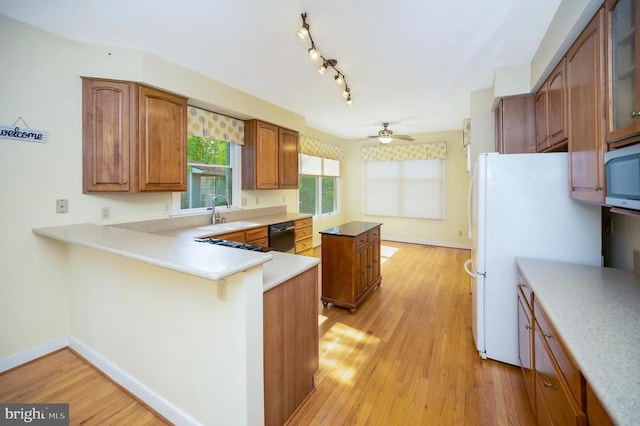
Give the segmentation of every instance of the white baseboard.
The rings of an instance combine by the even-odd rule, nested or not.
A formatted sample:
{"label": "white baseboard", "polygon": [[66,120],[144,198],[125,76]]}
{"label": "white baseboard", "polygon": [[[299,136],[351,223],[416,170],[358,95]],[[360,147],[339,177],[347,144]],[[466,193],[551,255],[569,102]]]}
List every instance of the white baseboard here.
{"label": "white baseboard", "polygon": [[63,336],[42,344],[41,344],[5,358],[0,359],[0,373],[34,360],[38,358],[63,348],[69,346],[69,339],[67,336]]}
{"label": "white baseboard", "polygon": [[139,381],[98,353],[80,341],[73,337],[69,337],[69,346],[106,375],[112,380],[117,383],[174,424],[185,425],[199,425],[201,424],[164,398],[159,395]]}
{"label": "white baseboard", "polygon": [[470,249],[472,248],[470,243],[464,244],[438,241],[406,238],[389,236],[384,235],[386,236],[382,236],[382,240],[417,244],[428,245],[460,249]]}

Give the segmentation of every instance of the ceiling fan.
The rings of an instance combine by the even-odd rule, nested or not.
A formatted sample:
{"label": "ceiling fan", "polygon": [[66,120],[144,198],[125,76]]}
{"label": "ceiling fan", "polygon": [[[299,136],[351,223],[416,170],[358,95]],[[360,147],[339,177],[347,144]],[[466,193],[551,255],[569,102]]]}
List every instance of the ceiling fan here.
{"label": "ceiling fan", "polygon": [[377,135],[371,136],[367,136],[367,138],[377,138],[381,143],[386,144],[390,143],[394,139],[398,139],[408,141],[412,141],[415,139],[408,135],[397,135],[392,132],[394,131],[389,130],[388,127],[389,123],[383,123],[383,130],[379,131]]}

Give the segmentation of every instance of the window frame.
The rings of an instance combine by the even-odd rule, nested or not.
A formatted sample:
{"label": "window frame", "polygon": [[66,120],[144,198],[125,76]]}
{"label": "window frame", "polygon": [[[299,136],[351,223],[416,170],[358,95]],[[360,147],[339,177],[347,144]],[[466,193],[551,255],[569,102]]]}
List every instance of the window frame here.
{"label": "window frame", "polygon": [[[229,142],[229,152],[231,157],[229,166],[232,170],[232,192],[231,196],[233,202],[228,209],[224,206],[217,206],[216,211],[224,212],[225,211],[240,208],[241,203],[242,179],[242,165],[241,152],[242,146],[233,142]],[[181,194],[184,192],[173,192],[172,196],[170,216],[181,216],[201,214],[207,213],[212,211],[212,207],[202,207],[181,209]]]}
{"label": "window frame", "polygon": [[[315,212],[311,215],[316,218],[328,217],[334,215],[339,214],[339,181],[340,177],[336,176],[321,176],[315,175],[299,174],[300,177],[304,176],[314,178],[316,192],[315,193]],[[322,213],[322,183],[321,179],[335,179],[334,188],[334,208],[332,212],[326,213]],[[300,191],[298,191],[298,199],[297,201],[299,214],[310,214],[306,212],[300,212]]]}

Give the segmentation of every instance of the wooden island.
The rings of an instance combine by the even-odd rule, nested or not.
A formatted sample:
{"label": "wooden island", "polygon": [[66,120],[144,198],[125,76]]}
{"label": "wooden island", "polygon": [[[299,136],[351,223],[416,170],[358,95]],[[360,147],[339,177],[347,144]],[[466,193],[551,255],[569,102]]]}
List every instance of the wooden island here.
{"label": "wooden island", "polygon": [[381,223],[362,222],[354,221],[321,231],[322,269],[322,294],[321,299],[325,308],[331,303],[338,306],[349,308],[353,314],[370,292],[380,286],[382,278],[380,271],[380,231]]}

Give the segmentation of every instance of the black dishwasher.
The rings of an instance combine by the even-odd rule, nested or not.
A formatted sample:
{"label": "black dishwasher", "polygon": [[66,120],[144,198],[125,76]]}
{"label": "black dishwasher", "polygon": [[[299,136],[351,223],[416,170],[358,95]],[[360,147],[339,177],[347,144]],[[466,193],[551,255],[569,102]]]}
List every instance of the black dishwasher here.
{"label": "black dishwasher", "polygon": [[295,224],[293,220],[286,222],[275,224],[269,226],[269,247],[274,250],[282,252],[293,253],[295,252]]}

